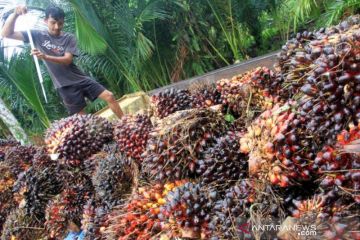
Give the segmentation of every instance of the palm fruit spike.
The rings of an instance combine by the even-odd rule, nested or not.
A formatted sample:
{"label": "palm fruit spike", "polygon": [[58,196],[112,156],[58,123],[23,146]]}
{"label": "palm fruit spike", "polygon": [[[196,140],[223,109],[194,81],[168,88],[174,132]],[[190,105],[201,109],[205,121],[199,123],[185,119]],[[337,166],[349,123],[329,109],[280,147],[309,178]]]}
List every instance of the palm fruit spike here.
{"label": "palm fruit spike", "polygon": [[160,213],[160,207],[166,203],[165,196],[171,191],[177,187],[181,186],[186,183],[186,179],[181,181],[170,182],[163,184],[157,184],[154,186],[148,186],[140,187],[133,193],[125,204],[116,208],[110,213],[107,221],[108,225],[105,229],[103,235],[106,239],[111,239],[128,240],[137,239],[142,240],[149,239],[167,228],[167,226],[161,223],[160,218],[164,217]]}
{"label": "palm fruit spike", "polygon": [[275,74],[267,68],[257,68],[243,74],[235,76],[231,79],[222,79],[217,82],[217,89],[221,94],[222,104],[228,107],[234,115],[244,117],[252,118],[264,110],[272,107],[273,104],[277,101],[275,97],[277,90]]}
{"label": "palm fruit spike", "polygon": [[221,97],[220,92],[217,91],[216,86],[215,84],[207,84],[203,85],[194,85],[189,88],[194,101],[193,106],[195,108],[205,108],[220,104],[221,104]]}
{"label": "palm fruit spike", "polygon": [[25,171],[31,166],[34,155],[36,153],[36,149],[32,146],[24,146],[18,145],[16,146],[7,148],[6,152],[5,153],[5,157],[4,162],[8,164],[8,166],[10,166],[13,173],[17,175],[24,171]]}
{"label": "palm fruit spike", "polygon": [[13,239],[26,240],[43,239],[47,236],[44,228],[43,223],[39,222],[34,216],[29,216],[25,214],[24,210],[19,208],[20,209],[14,209],[14,211],[8,216],[4,225],[3,231],[1,231],[1,239],[4,240]]}
{"label": "palm fruit spike", "polygon": [[92,177],[92,181],[95,191],[96,196],[103,205],[107,206],[108,209],[120,204],[122,199],[124,198],[124,195],[130,193],[134,180],[134,174],[136,171],[137,166],[133,165],[131,166],[126,163],[126,157],[120,154],[113,153],[109,153],[102,161],[100,161]]}
{"label": "palm fruit spike", "polygon": [[245,179],[237,182],[230,188],[226,189],[224,198],[220,198],[218,192],[211,192],[209,196],[216,201],[212,213],[211,221],[209,225],[211,233],[212,239],[216,239],[215,237],[222,239],[249,239],[250,235],[250,232],[248,233],[242,231],[243,227],[247,225],[247,217],[246,212],[254,201],[255,193],[254,184],[251,180]]}
{"label": "palm fruit spike", "polygon": [[36,154],[35,154],[33,166],[23,173],[19,178],[13,189],[13,191],[17,193],[19,198],[24,201],[21,203],[23,206],[24,212],[27,216],[31,216],[35,217],[39,220],[45,220],[45,209],[48,202],[56,195],[60,193],[62,189],[63,183],[60,179],[58,170],[56,162],[52,161],[51,160],[44,149],[42,149]]}
{"label": "palm fruit spike", "polygon": [[144,151],[146,146],[149,134],[153,127],[149,116],[144,114],[138,114],[134,116],[127,115],[123,117],[115,124],[114,129],[114,137],[117,142],[119,146],[121,151],[125,153],[128,157],[133,159],[140,163],[141,159],[141,155]]}
{"label": "palm fruit spike", "polygon": [[211,219],[210,213],[215,201],[209,196],[211,195],[207,189],[199,184],[189,182],[179,187],[168,193],[165,199],[166,203],[160,208],[161,217],[160,220],[165,220],[174,229],[172,230],[181,234],[181,230],[185,231],[189,231],[199,238],[208,234],[208,224]]}
{"label": "palm fruit spike", "polygon": [[150,180],[160,181],[164,182],[168,179],[172,180],[185,178],[195,174],[196,162],[202,155],[206,146],[212,144],[216,138],[223,134],[228,127],[222,115],[218,112],[207,109],[193,109],[176,113],[162,120],[152,132],[148,141],[147,150],[143,155],[144,159],[141,171],[145,175],[150,175]]}
{"label": "palm fruit spike", "polygon": [[187,90],[177,90],[173,88],[171,88],[159,93],[156,95],[152,96],[151,101],[154,106],[155,110],[155,115],[160,118],[163,118],[177,111],[189,109],[193,108],[192,104],[193,100],[189,91]]}
{"label": "palm fruit spike", "polygon": [[54,122],[51,127],[47,130],[45,140],[50,154],[59,154],[59,158],[62,158],[66,160],[73,160],[82,161],[89,156],[99,151],[104,144],[112,140],[112,124],[103,118],[91,115],[82,115],[76,114],[69,117]]}
{"label": "palm fruit spike", "polygon": [[228,131],[228,133],[216,140],[215,146],[212,146],[205,150],[204,157],[196,162],[196,173],[201,177],[201,182],[205,184],[214,183],[223,185],[231,183],[236,180],[246,178],[248,174],[248,160],[246,155],[239,152],[240,147],[239,140],[240,138],[239,133],[232,131]]}
{"label": "palm fruit spike", "polygon": [[251,175],[258,175],[262,178],[268,179],[272,184],[284,187],[294,184],[299,181],[306,181],[310,179],[309,165],[311,160],[314,160],[315,154],[318,150],[312,139],[307,137],[306,130],[304,127],[304,119],[292,111],[297,105],[293,102],[287,102],[284,106],[276,105],[273,109],[266,111],[262,114],[248,127],[248,131],[240,141],[241,147],[241,151],[245,153],[249,153],[249,169]]}
{"label": "palm fruit spike", "polygon": [[2,232],[2,228],[7,216],[13,208],[17,207],[16,206],[13,195],[12,190],[14,184],[16,180],[16,175],[11,171],[11,167],[6,164],[7,163],[1,162],[0,163],[0,232]]}

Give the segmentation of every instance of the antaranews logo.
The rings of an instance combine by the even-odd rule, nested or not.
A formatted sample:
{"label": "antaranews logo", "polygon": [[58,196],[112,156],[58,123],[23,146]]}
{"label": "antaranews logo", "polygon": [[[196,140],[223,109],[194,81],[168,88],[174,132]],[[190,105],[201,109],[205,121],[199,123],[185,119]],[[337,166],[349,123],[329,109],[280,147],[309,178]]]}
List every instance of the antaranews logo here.
{"label": "antaranews logo", "polygon": [[314,223],[314,225],[304,225],[300,224],[288,225],[283,225],[274,223],[262,224],[252,224],[248,221],[242,223],[238,225],[238,230],[245,235],[252,235],[255,233],[261,233],[270,236],[275,235],[279,232],[293,232],[300,236],[304,237],[315,236],[317,235],[317,227]]}

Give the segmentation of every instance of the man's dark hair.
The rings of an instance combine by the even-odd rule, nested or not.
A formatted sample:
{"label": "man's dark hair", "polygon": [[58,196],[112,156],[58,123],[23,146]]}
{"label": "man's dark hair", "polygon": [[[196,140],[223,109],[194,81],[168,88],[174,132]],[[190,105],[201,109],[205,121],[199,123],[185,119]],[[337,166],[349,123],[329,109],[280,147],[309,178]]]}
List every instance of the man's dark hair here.
{"label": "man's dark hair", "polygon": [[56,21],[61,20],[63,20],[65,18],[65,14],[63,10],[60,8],[56,6],[50,6],[46,8],[45,13],[45,19],[48,19],[50,17],[54,18]]}

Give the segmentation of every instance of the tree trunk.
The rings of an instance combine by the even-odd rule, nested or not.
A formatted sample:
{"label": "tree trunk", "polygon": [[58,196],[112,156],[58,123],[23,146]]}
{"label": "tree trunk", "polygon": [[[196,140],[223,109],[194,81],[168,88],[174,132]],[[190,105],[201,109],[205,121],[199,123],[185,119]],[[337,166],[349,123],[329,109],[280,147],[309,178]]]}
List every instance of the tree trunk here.
{"label": "tree trunk", "polygon": [[0,117],[2,121],[3,121],[10,131],[16,140],[17,140],[23,144],[28,144],[30,143],[28,138],[24,130],[21,126],[20,124],[12,113],[6,106],[2,99],[0,97]]}

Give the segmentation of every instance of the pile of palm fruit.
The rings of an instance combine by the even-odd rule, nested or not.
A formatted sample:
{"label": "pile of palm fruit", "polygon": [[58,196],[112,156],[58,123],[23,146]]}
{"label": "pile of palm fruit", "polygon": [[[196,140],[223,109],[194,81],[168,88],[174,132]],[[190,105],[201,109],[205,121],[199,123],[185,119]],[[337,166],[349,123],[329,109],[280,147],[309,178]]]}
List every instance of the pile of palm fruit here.
{"label": "pile of palm fruit", "polygon": [[274,70],[260,67],[228,79],[220,79],[214,84],[199,85],[185,90],[169,89],[152,96],[152,105],[149,111],[126,116],[112,123],[100,117],[89,115],[76,115],[54,122],[45,135],[45,146],[23,146],[11,140],[0,140],[0,225],[1,239],[63,239],[70,231],[82,231],[86,240],[121,239],[284,239],[360,239],[360,102],[360,17],[354,16],[338,25],[312,32],[301,32],[283,46]]}

